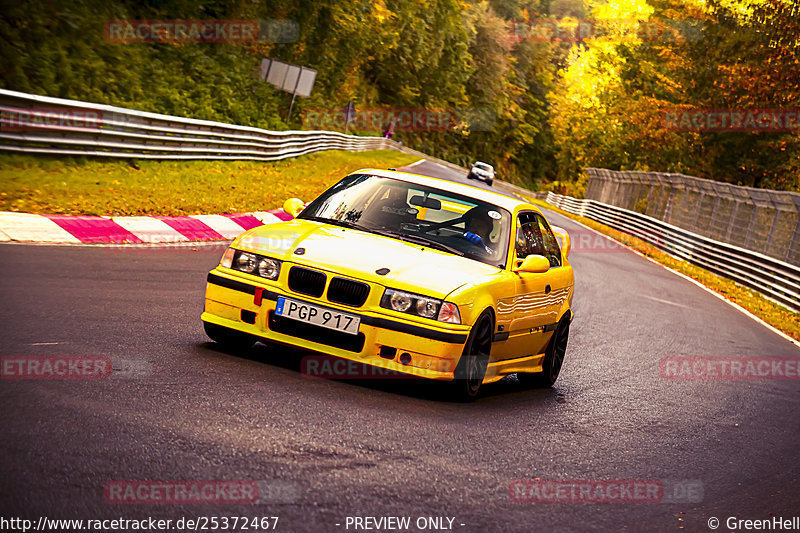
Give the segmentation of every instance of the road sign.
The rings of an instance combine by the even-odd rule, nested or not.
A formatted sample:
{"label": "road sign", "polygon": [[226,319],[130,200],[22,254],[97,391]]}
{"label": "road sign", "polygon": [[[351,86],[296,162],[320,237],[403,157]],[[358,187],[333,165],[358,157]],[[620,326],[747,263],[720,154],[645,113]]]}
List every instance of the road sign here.
{"label": "road sign", "polygon": [[268,58],[263,58],[260,67],[260,75],[261,79],[273,85],[279,89],[292,94],[292,98],[287,119],[288,120],[291,114],[296,96],[309,97],[313,89],[317,72],[316,70],[309,68],[290,64]]}

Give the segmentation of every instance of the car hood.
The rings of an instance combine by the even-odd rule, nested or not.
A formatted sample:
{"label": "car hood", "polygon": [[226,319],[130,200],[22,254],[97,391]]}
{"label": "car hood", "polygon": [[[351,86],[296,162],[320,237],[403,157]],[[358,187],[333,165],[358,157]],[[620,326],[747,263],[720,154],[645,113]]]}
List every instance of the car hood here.
{"label": "car hood", "polygon": [[[392,238],[308,220],[294,220],[258,227],[234,242],[233,246],[286,261],[331,271],[347,276],[399,289],[421,292],[427,295],[442,298],[460,286],[486,276],[499,274],[501,269],[473,260]],[[374,271],[387,267],[390,273],[380,276]],[[299,247],[305,249],[301,256],[295,253]]]}

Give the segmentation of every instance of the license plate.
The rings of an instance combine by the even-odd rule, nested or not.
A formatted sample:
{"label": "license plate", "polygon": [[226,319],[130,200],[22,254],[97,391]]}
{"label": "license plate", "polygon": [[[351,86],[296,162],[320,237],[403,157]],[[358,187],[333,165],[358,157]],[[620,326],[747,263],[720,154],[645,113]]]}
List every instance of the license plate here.
{"label": "license plate", "polygon": [[358,334],[360,321],[360,317],[344,313],[334,310],[282,297],[278,297],[275,313],[280,316],[355,335]]}

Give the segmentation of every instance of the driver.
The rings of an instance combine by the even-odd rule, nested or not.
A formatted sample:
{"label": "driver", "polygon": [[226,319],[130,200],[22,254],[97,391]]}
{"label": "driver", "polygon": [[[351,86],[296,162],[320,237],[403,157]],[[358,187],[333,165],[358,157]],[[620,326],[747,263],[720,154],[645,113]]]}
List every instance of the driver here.
{"label": "driver", "polygon": [[494,226],[492,218],[489,215],[489,208],[482,206],[476,206],[465,213],[463,217],[467,231],[462,236],[472,243],[479,246],[483,246],[488,254],[493,254],[494,250],[487,245],[491,242],[489,238]]}

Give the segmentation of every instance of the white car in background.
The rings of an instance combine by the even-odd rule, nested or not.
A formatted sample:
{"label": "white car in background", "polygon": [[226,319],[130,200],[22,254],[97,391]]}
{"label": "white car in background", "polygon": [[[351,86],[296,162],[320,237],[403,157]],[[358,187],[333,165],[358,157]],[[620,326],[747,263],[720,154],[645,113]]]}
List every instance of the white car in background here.
{"label": "white car in background", "polygon": [[478,161],[473,164],[467,176],[468,179],[476,179],[484,182],[488,185],[492,185],[495,175],[493,167],[486,163]]}

